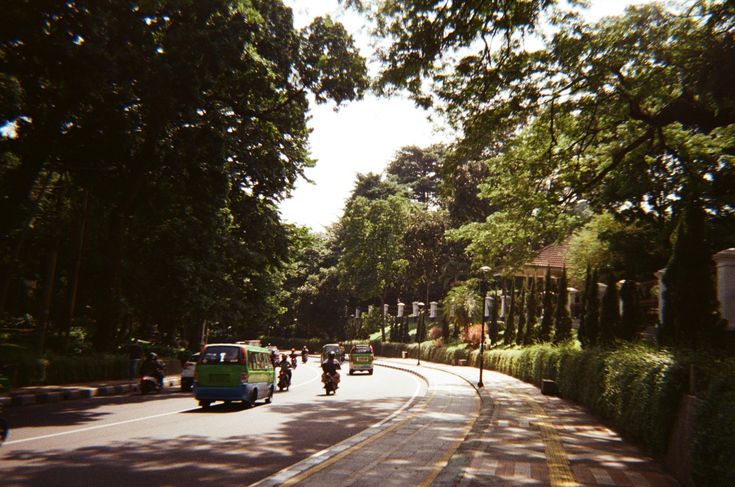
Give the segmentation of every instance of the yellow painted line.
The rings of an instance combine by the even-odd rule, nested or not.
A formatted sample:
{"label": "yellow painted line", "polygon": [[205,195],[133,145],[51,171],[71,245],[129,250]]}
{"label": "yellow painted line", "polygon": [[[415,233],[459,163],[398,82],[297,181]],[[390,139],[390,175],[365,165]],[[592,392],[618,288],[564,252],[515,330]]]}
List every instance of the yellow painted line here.
{"label": "yellow painted line", "polygon": [[579,485],[573,473],[569,459],[564,448],[560,437],[548,416],[542,406],[526,395],[525,399],[536,419],[535,423],[540,429],[542,440],[544,444],[550,483],[551,487],[571,487]]}
{"label": "yellow painted line", "polygon": [[424,481],[419,484],[419,487],[428,487],[436,478],[446,466],[452,456],[470,433],[476,422],[479,417],[482,402],[479,397],[476,397],[476,404],[474,412],[474,418],[465,428],[463,433],[459,439],[455,441],[445,453],[440,460],[436,462],[432,471],[428,477]]}
{"label": "yellow painted line", "polygon": [[394,424],[382,431],[370,437],[359,443],[354,445],[323,462],[285,481],[280,485],[287,486],[293,485],[305,480],[347,456],[360,449],[365,447],[406,423],[414,418],[419,414],[427,409],[428,405],[433,401],[435,394],[433,394],[427,402],[406,418]]}

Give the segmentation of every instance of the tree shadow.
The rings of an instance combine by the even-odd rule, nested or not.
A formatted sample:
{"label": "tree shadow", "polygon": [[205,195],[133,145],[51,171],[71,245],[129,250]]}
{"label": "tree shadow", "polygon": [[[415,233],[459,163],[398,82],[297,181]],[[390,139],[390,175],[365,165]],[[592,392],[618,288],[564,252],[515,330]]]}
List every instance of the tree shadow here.
{"label": "tree shadow", "polygon": [[[231,421],[231,430],[242,430],[242,433],[219,438],[188,434],[187,421],[180,421],[182,435],[175,438],[159,439],[147,436],[96,446],[56,449],[2,449],[3,485],[88,485],[92,482],[99,485],[147,485],[156,486],[173,485],[182,486],[207,484],[238,485],[252,483],[366,429],[405,403],[405,396],[382,399],[379,404],[366,401],[322,400],[307,404],[258,404],[254,410],[245,410],[238,404],[217,404],[209,408],[187,411],[193,421],[220,421]],[[248,415],[255,417],[261,408],[276,414],[279,421],[265,436],[248,433]]]}
{"label": "tree shadow", "polygon": [[[100,411],[100,408],[113,405],[133,404],[146,402],[151,403],[169,400],[174,393],[177,397],[185,397],[177,393],[164,392],[160,394],[150,395],[142,395],[138,393],[109,396],[100,396],[84,400],[70,400],[54,403],[9,408],[5,409],[4,413],[12,428],[31,427],[67,426],[82,425],[95,421],[113,413]],[[196,406],[192,395],[192,408]]]}

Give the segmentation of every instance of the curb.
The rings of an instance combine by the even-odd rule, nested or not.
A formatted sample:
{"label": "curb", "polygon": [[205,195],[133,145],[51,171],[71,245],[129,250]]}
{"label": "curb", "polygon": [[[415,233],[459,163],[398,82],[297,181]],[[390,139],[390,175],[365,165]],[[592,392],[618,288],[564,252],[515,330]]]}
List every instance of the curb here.
{"label": "curb", "polygon": [[[13,407],[55,403],[68,400],[89,399],[99,396],[120,395],[118,394],[134,393],[139,391],[139,386],[137,382],[132,382],[123,384],[107,385],[103,384],[98,386],[82,387],[66,387],[60,386],[59,390],[44,390],[33,393],[17,393],[6,396],[0,397],[0,406],[5,407]],[[180,387],[180,377],[168,377],[164,379],[164,386],[170,388]]]}
{"label": "curb", "polygon": [[[393,413],[383,420],[340,442],[312,455],[265,478],[250,485],[250,487],[275,487],[291,481],[305,472],[341,454],[355,446],[381,434],[401,421],[398,417],[407,411],[400,410],[400,414]],[[412,370],[397,366],[373,363],[377,365],[410,373],[416,376],[429,386],[428,379],[417,371]],[[406,410],[414,406],[416,401],[412,401]]]}

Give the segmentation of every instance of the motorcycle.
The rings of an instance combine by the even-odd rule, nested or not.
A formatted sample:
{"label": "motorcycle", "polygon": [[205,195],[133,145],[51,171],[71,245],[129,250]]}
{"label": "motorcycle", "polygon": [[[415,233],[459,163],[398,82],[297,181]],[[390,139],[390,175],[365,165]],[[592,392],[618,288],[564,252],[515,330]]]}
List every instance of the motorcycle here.
{"label": "motorcycle", "polygon": [[297,360],[296,355],[292,355],[294,356],[291,356],[291,366],[294,370],[297,366]]}
{"label": "motorcycle", "polygon": [[308,359],[308,354],[304,353],[302,355],[302,363],[306,363]]}
{"label": "motorcycle", "polygon": [[161,392],[161,386],[157,377],[147,375],[140,378],[139,387],[140,393],[143,395],[154,392]]}
{"label": "motorcycle", "polygon": [[326,393],[326,395],[331,395],[329,393],[336,394],[336,391],[338,383],[334,374],[324,373],[323,376],[323,381]]}
{"label": "motorcycle", "polygon": [[282,369],[281,369],[279,373],[278,385],[279,391],[283,391],[284,389],[288,390],[290,386],[290,379],[286,370]]}

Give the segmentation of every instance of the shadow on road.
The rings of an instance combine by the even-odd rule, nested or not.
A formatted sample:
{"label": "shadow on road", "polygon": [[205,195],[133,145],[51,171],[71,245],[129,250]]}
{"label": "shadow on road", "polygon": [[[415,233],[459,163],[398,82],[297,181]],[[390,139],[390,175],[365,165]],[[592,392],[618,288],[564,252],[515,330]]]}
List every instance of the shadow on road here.
{"label": "shadow on road", "polygon": [[[250,411],[245,411],[239,404],[213,405],[209,410],[197,409],[182,414],[180,437],[163,440],[143,437],[96,446],[45,450],[0,450],[0,460],[4,463],[2,475],[4,486],[27,485],[145,485],[149,486],[240,485],[251,483],[351,436],[377,422],[406,401],[405,397],[384,398],[380,404],[342,400],[335,398],[308,404],[268,405],[259,404],[255,407],[278,415],[280,422],[267,437],[244,434],[213,440],[205,436],[186,434],[186,419],[206,413],[220,421],[225,418],[221,413],[232,413],[232,420],[246,425]],[[94,407],[87,410],[70,406],[49,422],[53,424],[76,424],[90,420],[95,416]],[[124,401],[151,400],[151,397],[126,397],[107,401]]]}

